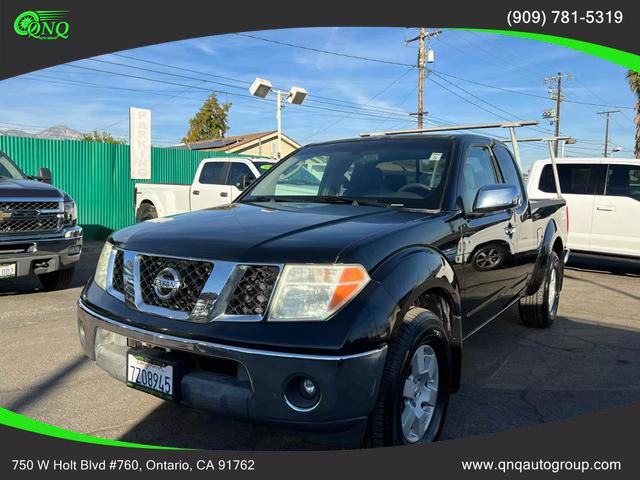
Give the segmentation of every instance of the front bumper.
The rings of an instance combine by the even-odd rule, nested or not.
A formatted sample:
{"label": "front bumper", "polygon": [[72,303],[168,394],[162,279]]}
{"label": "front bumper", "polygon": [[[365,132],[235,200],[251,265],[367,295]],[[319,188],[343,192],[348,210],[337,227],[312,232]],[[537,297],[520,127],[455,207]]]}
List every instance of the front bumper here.
{"label": "front bumper", "polygon": [[[357,354],[337,356],[311,355],[252,349],[183,338],[145,330],[110,318],[95,311],[80,300],[78,307],[78,324],[82,344],[87,356],[118,380],[126,383],[126,354],[131,346],[158,352],[157,346],[177,358],[204,359],[189,364],[197,367],[186,367],[180,381],[178,395],[181,402],[193,407],[254,422],[267,423],[316,432],[338,432],[363,429],[375,404],[387,351],[387,346]],[[292,378],[301,376],[312,379],[319,388],[319,401],[311,408],[300,409],[286,397],[286,387]]]}
{"label": "front bumper", "polygon": [[83,243],[83,229],[79,226],[66,228],[58,233],[44,236],[40,235],[0,236],[0,263],[4,264],[11,263],[16,263],[16,268],[17,277],[27,276],[33,273],[40,274],[52,272],[69,268],[79,261]]}

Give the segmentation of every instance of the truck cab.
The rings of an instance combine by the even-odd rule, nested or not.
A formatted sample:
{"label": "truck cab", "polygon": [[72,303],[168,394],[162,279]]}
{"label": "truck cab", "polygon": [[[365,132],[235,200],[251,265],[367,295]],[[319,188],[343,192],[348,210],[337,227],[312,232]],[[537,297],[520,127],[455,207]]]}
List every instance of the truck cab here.
{"label": "truck cab", "polygon": [[[636,221],[640,216],[640,159],[604,158],[571,158],[557,160],[559,177],[562,193],[567,202],[571,218],[568,240],[569,247],[576,253],[619,259],[640,260],[640,222]],[[554,197],[555,189],[550,160],[542,160],[534,163],[530,171],[528,182],[528,192],[537,198]]]}
{"label": "truck cab", "polygon": [[191,185],[140,183],[135,185],[135,199],[136,221],[140,222],[145,220],[214,207],[230,203],[249,185],[263,174],[277,162],[272,159],[250,158],[212,158],[202,160],[197,169]]}

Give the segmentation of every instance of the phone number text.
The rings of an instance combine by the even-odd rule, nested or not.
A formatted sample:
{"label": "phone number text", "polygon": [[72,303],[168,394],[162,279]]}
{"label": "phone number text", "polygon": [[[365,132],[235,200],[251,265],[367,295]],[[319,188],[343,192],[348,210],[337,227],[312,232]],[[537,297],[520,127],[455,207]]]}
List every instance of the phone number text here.
{"label": "phone number text", "polygon": [[588,10],[584,11],[572,10],[553,10],[549,12],[542,10],[510,10],[507,15],[507,22],[509,26],[534,24],[544,26],[549,22],[556,24],[621,24],[624,20],[624,16],[622,10]]}

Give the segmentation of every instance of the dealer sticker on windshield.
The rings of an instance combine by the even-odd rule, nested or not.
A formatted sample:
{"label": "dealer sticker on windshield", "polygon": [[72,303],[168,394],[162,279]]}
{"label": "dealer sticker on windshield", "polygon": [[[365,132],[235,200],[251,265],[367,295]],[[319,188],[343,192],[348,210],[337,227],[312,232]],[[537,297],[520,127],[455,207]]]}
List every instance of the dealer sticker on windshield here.
{"label": "dealer sticker on windshield", "polygon": [[161,397],[168,400],[173,399],[174,391],[174,386],[173,365],[167,363],[160,360],[136,353],[128,353],[127,358],[127,385],[133,388],[141,390]]}

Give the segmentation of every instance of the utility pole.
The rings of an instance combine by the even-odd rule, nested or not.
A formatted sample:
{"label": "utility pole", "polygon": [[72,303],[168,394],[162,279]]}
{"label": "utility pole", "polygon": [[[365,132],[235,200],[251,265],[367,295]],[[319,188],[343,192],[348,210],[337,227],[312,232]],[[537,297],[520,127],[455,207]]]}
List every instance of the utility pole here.
{"label": "utility pole", "polygon": [[429,47],[429,58],[427,58],[427,53],[425,50],[425,41],[430,41],[431,38],[436,38],[443,32],[441,31],[428,32],[425,28],[420,28],[419,35],[411,39],[405,41],[405,45],[419,40],[418,65],[418,110],[415,114],[418,119],[418,128],[422,130],[424,123],[423,121],[426,114],[424,111],[424,89],[425,67],[425,62],[433,63],[433,51]]}
{"label": "utility pole", "polygon": [[605,128],[604,151],[604,158],[608,157],[609,130],[609,126],[610,118],[611,114],[618,113],[621,111],[619,110],[612,110],[610,111],[595,112],[599,115],[605,115],[606,120],[605,123]]}
{"label": "utility pole", "polygon": [[[553,118],[555,123],[555,135],[556,137],[560,136],[560,113],[561,103],[564,99],[562,92],[562,79],[565,78],[570,80],[574,78],[572,74],[564,74],[558,71],[557,75],[545,78],[545,82],[550,86],[548,92],[550,98],[556,101],[555,110],[551,116],[547,110],[543,115],[545,118]],[[559,146],[557,139],[554,143],[554,152],[556,156],[558,156]],[[555,82],[555,91],[553,86]]]}
{"label": "utility pole", "polygon": [[282,92],[279,90],[276,91],[277,105],[277,155],[278,161],[281,157],[282,147],[282,111],[283,107],[282,102]]}

